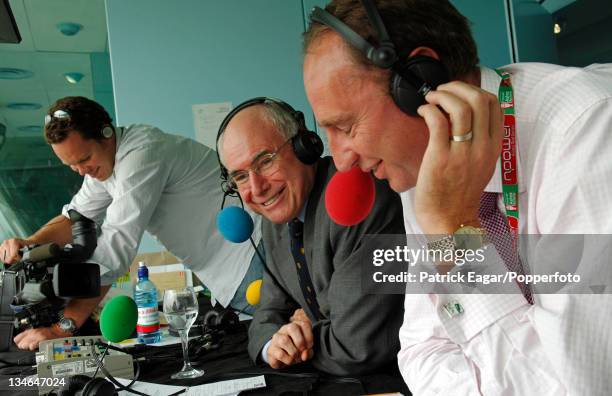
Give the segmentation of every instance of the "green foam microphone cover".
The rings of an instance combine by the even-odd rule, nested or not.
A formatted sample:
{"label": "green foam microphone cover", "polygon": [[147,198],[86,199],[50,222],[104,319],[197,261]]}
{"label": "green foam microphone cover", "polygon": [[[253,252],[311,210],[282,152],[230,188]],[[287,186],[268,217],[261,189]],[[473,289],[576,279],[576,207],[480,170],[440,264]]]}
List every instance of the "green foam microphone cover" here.
{"label": "green foam microphone cover", "polygon": [[129,338],[135,330],[138,316],[136,303],[133,299],[127,296],[122,295],[113,298],[105,304],[100,317],[100,329],[103,336],[106,340],[117,343]]}

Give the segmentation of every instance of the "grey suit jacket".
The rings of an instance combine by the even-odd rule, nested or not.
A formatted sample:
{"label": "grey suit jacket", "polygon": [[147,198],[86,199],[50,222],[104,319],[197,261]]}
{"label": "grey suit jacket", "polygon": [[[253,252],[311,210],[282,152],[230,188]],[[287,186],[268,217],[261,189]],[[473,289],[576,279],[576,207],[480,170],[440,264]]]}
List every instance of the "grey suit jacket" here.
{"label": "grey suit jacket", "polygon": [[400,197],[388,187],[386,182],[376,180],[376,200],[372,212],[362,223],[351,227],[339,226],[330,219],[325,208],[324,198],[325,186],[336,170],[330,157],[325,157],[318,162],[314,185],[308,199],[304,228],[305,255],[323,319],[315,322],[309,310],[299,285],[296,267],[290,248],[290,239],[287,224],[274,224],[264,219],[262,226],[267,265],[274,276],[264,274],[260,305],[249,329],[249,354],[254,361],[258,361],[263,347],[298,308],[303,308],[313,322],[314,344],[314,356],[311,362],[316,369],[335,375],[357,375],[375,371],[390,364],[395,365],[399,344],[398,332],[403,318],[403,295],[366,294],[361,291],[361,270],[372,265],[371,250],[366,250],[361,242],[364,234],[405,234]]}

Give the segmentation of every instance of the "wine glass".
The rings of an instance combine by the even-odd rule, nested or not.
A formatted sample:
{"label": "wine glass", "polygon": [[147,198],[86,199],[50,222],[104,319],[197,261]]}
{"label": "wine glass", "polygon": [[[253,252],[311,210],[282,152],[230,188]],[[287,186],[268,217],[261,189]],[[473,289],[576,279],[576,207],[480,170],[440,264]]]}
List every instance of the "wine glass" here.
{"label": "wine glass", "polygon": [[194,290],[190,287],[182,289],[172,289],[164,291],[163,308],[163,312],[170,327],[179,332],[182,345],[184,360],[183,369],[170,377],[173,379],[196,378],[203,375],[204,371],[193,368],[190,363],[188,353],[188,336],[189,330],[195,321],[198,313],[198,302]]}

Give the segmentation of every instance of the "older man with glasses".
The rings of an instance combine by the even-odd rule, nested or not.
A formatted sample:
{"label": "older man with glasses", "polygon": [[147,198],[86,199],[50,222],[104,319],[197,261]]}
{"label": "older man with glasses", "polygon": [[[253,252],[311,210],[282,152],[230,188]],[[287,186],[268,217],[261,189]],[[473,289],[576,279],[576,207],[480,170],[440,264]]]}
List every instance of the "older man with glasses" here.
{"label": "older man with glasses", "polygon": [[262,233],[269,272],[264,274],[260,307],[256,312],[249,332],[249,352],[253,360],[266,362],[274,369],[308,361],[318,370],[335,375],[358,375],[391,367],[397,372],[394,356],[399,347],[397,334],[403,311],[401,295],[368,295],[361,290],[361,271],[371,259],[361,240],[367,234],[404,234],[400,200],[385,182],[376,182],[377,198],[371,213],[361,224],[348,228],[335,224],[326,213],[324,202],[324,188],[336,171],[330,157],[320,158],[322,145],[317,135],[305,128],[302,114],[283,102],[266,98],[258,98],[239,105],[224,121],[219,132],[218,146],[222,168],[230,188],[236,189],[249,208],[263,216]]}

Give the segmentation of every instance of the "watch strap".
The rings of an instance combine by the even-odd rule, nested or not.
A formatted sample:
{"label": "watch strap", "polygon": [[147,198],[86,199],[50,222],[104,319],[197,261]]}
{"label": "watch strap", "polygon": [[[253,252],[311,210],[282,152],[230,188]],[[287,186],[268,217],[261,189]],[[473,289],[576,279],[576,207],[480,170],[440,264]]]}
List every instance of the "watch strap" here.
{"label": "watch strap", "polygon": [[455,247],[454,235],[447,235],[443,237],[443,238],[428,242],[427,246],[428,250],[441,251],[445,251],[449,250],[454,251]]}

